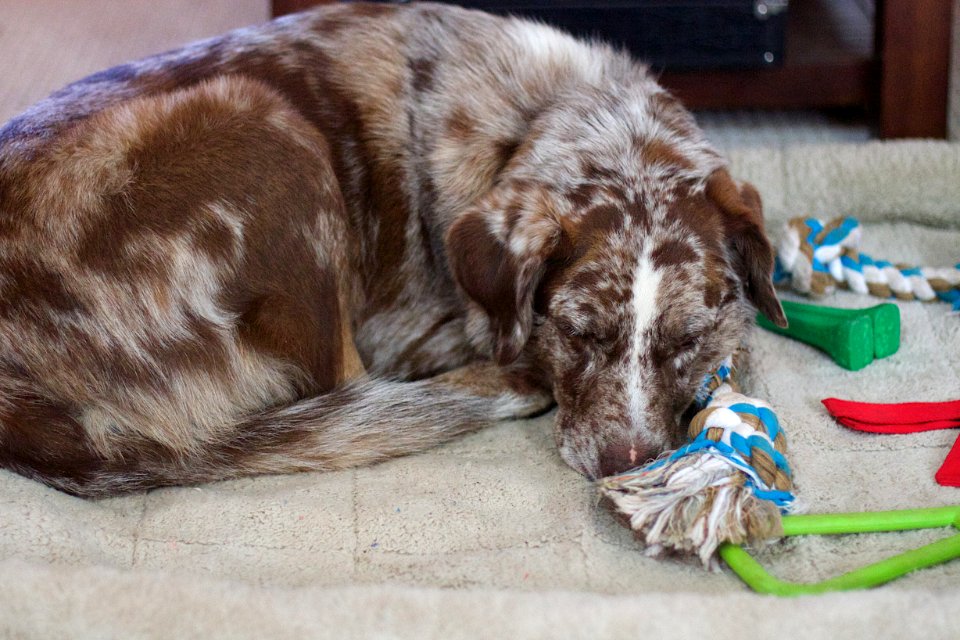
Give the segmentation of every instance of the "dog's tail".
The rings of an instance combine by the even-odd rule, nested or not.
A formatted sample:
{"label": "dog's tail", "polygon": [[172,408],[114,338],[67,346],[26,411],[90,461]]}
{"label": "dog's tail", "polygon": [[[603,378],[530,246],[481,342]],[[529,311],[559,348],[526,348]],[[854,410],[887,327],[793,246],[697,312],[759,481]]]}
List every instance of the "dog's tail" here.
{"label": "dog's tail", "polygon": [[[326,394],[249,416],[233,427],[221,441],[198,443],[195,451],[175,453],[151,443],[136,443],[109,456],[96,454],[77,439],[83,428],[65,413],[51,411],[44,415],[44,424],[35,424],[37,431],[45,431],[45,449],[17,447],[16,427],[0,418],[0,465],[75,495],[98,497],[162,486],[194,484],[252,475],[335,470],[377,462],[388,458],[421,451],[463,433],[470,432],[498,420],[527,414],[546,407],[543,397],[503,393],[489,394],[459,385],[446,383],[442,377],[414,382],[398,382],[378,379],[357,381]],[[49,445],[59,441],[53,452]]]}

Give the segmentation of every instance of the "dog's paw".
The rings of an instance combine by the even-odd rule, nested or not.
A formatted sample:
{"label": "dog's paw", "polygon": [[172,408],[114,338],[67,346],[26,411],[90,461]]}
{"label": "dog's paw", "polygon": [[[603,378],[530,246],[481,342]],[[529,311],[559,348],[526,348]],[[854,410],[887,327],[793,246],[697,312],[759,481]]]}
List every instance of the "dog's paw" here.
{"label": "dog's paw", "polygon": [[537,390],[527,393],[508,392],[501,395],[496,401],[494,407],[494,418],[498,420],[505,420],[525,418],[541,414],[553,406],[554,400],[549,391]]}

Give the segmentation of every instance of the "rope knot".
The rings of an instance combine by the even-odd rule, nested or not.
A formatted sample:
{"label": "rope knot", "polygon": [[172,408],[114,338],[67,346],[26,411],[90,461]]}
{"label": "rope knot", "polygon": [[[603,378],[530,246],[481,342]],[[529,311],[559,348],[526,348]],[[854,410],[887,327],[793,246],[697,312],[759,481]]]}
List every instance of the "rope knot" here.
{"label": "rope knot", "polygon": [[693,419],[687,445],[644,466],[601,480],[600,490],[629,521],[631,527],[646,544],[648,553],[656,554],[665,549],[696,553],[706,565],[712,564],[714,551],[723,542],[744,542],[770,539],[781,534],[780,514],[796,510],[793,481],[786,457],[786,440],[775,414],[765,402],[742,395],[734,386],[735,360],[730,356],[705,378],[697,395],[699,411]]}
{"label": "rope knot", "polygon": [[669,461],[697,452],[708,453],[724,458],[747,475],[747,483],[760,498],[773,501],[784,511],[794,502],[792,474],[786,455],[786,439],[775,413],[765,402],[742,395],[725,382],[712,393],[710,404],[695,415],[688,430],[689,443],[672,454]]}
{"label": "rope knot", "polygon": [[853,217],[837,218],[827,223],[815,218],[794,218],[788,222],[778,245],[774,281],[779,282],[789,281],[793,289],[800,293],[821,296],[831,294],[839,285],[860,294],[869,294],[877,297],[927,301],[939,299],[952,304],[954,310],[960,311],[960,266],[935,268],[896,264],[883,260],[876,260],[859,250],[863,229]]}

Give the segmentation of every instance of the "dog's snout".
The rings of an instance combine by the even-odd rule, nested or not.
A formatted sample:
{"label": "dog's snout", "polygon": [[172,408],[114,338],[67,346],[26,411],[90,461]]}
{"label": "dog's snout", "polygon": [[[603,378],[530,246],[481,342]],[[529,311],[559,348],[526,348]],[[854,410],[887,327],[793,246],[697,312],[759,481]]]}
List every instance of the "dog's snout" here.
{"label": "dog's snout", "polygon": [[624,472],[644,464],[657,456],[662,448],[653,443],[639,440],[635,440],[631,442],[613,444],[608,446],[599,454],[599,467],[601,476],[605,477]]}

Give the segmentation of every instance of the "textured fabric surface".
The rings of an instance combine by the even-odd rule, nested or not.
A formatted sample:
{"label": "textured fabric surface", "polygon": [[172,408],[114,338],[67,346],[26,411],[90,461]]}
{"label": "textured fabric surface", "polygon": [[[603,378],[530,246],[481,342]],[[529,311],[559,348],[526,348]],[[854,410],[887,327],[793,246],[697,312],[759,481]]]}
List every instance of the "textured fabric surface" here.
{"label": "textured fabric surface", "polygon": [[[933,141],[906,141],[884,142],[873,141],[860,144],[795,145],[784,148],[742,148],[730,150],[734,176],[754,182],[763,196],[768,230],[777,231],[789,218],[800,215],[826,219],[850,215],[863,222],[905,222],[960,229],[960,154],[953,143]],[[868,239],[863,250],[876,258],[899,259],[890,250],[872,251]],[[875,234],[866,227],[863,234],[869,238]],[[933,265],[932,260],[917,260],[918,263]]]}
{"label": "textured fabric surface", "polygon": [[[960,562],[924,571],[872,592],[783,601],[751,595],[730,573],[705,573],[696,563],[644,558],[628,532],[598,506],[595,490],[560,461],[552,441],[552,414],[535,420],[500,425],[425,454],[351,472],[248,479],[198,487],[167,489],[96,502],[71,498],[10,473],[0,472],[0,637],[390,637],[423,638],[498,637],[713,637],[954,638],[960,623]],[[945,505],[960,502],[960,492],[935,485],[933,477],[956,435],[950,430],[889,437],[851,431],[835,425],[818,402],[828,396],[879,402],[944,400],[960,396],[960,319],[947,314],[946,305],[903,304],[903,345],[897,354],[852,374],[805,345],[755,329],[745,389],[775,406],[790,438],[802,498],[813,512]],[[960,261],[960,148],[942,142],[751,147],[733,152],[734,173],[758,185],[774,222],[799,214],[858,216],[865,224],[864,249],[879,257],[930,264]],[[7,72],[0,85],[0,118],[8,117],[66,81],[115,62],[264,18],[265,3],[248,0],[125,2],[79,0],[70,3],[72,13],[59,19],[64,2],[0,0],[0,54]],[[944,535],[943,531],[796,539],[765,549],[763,558],[777,575],[798,579],[818,579]],[[864,300],[839,293],[827,303],[858,307]]]}
{"label": "textured fabric surface", "polygon": [[[483,589],[470,591],[416,588],[370,587],[317,588],[265,590],[223,581],[152,573],[130,573],[101,568],[56,570],[16,564],[19,586],[15,589],[0,581],[0,598],[8,611],[17,613],[5,624],[10,636],[20,638],[280,638],[409,638],[419,640],[455,640],[467,638],[631,638],[708,638],[712,640],[759,638],[874,640],[878,638],[922,638],[926,640],[955,640],[957,597],[952,593],[921,589],[872,592],[867,610],[859,594],[789,600],[761,598],[747,594],[709,595],[682,593],[648,593],[614,596],[566,592],[524,593]],[[45,601],[42,607],[32,602],[41,593]]]}
{"label": "textured fabric surface", "polygon": [[810,110],[788,111],[744,110],[696,112],[697,121],[713,144],[725,151],[744,148],[782,149],[796,145],[865,142],[874,137],[870,125],[862,118],[852,117],[847,121],[825,112]]}
{"label": "textured fabric surface", "polygon": [[[83,502],[3,471],[0,479],[0,633],[23,637],[139,632],[166,635],[163,620],[176,609],[180,625],[201,635],[208,629],[248,628],[240,622],[275,620],[295,631],[323,625],[360,632],[378,626],[401,637],[424,637],[424,629],[481,635],[493,628],[483,612],[507,614],[523,635],[546,637],[568,627],[596,637],[624,635],[639,628],[664,629],[674,612],[676,632],[740,633],[745,615],[754,623],[777,611],[778,623],[800,631],[835,634],[855,616],[860,637],[927,628],[930,637],[949,637],[950,624],[960,625],[960,562],[924,571],[877,591],[787,605],[744,594],[744,588],[729,573],[706,573],[693,563],[644,558],[628,533],[598,506],[594,490],[559,460],[551,437],[551,414],[536,420],[500,425],[422,455],[350,472],[250,479],[191,488],[166,489],[98,502]],[[958,502],[957,490],[937,486],[932,479],[955,436],[951,430],[890,437],[854,432],[835,425],[818,401],[831,396],[876,402],[947,400],[960,392],[960,325],[943,304],[903,304],[903,345],[897,354],[852,374],[805,345],[758,330],[751,336],[751,365],[744,385],[753,394],[772,402],[788,432],[802,499],[816,512],[945,505]],[[874,201],[874,166],[891,167],[880,179],[891,193],[914,188],[889,154],[908,167],[931,154],[929,145],[874,145],[868,155],[842,146],[792,151],[778,183],[807,174],[809,184],[822,184],[818,159],[837,154],[851,158],[845,203],[864,202],[865,248],[877,255],[932,263],[956,260],[960,231],[940,208],[951,193],[932,189],[905,214],[938,216],[954,230],[903,223],[870,223],[867,205]],[[763,552],[776,574],[803,580],[823,577],[945,535],[941,530],[903,534],[793,540]],[[864,301],[851,294],[836,294],[829,303],[854,307]],[[904,602],[912,603],[911,616],[896,617]],[[946,184],[932,169],[927,183]],[[805,196],[826,201],[828,194],[810,191]],[[413,586],[457,591],[410,591]],[[711,593],[713,609],[697,598]]]}

